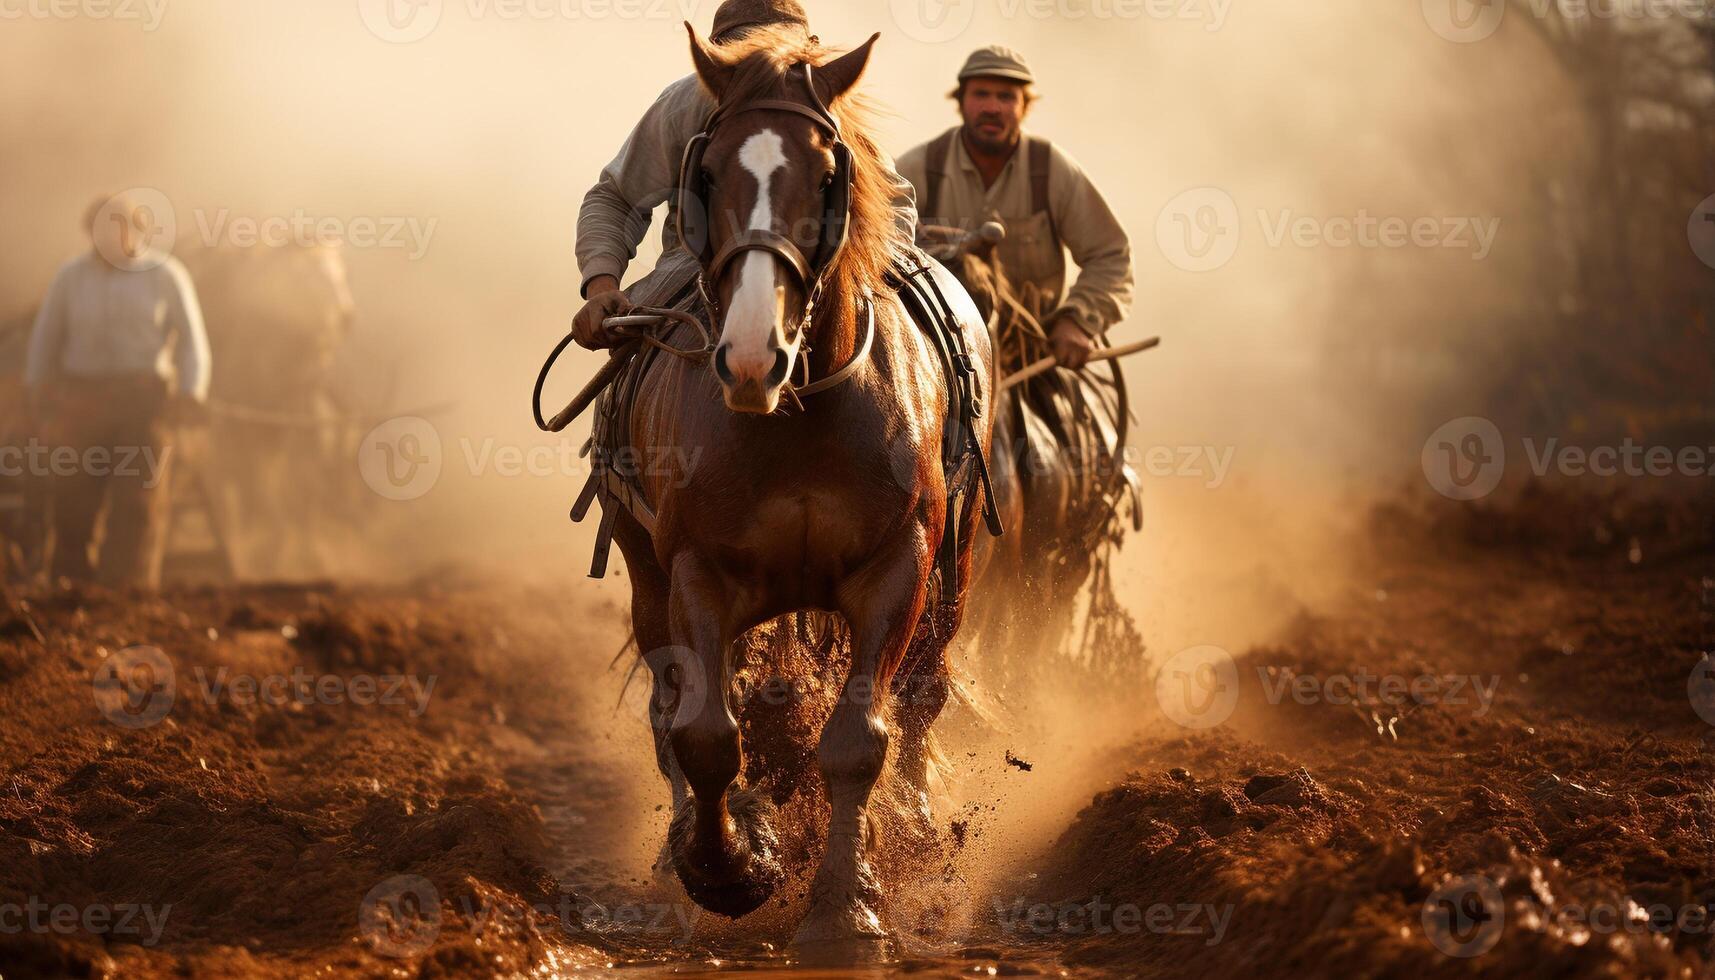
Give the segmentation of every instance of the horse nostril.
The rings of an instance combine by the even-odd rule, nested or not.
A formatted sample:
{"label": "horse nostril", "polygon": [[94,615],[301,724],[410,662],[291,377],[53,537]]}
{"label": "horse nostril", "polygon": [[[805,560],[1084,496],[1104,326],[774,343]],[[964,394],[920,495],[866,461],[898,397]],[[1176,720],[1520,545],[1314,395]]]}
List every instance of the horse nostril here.
{"label": "horse nostril", "polygon": [[776,349],[775,363],[768,375],[766,381],[766,387],[770,389],[780,384],[785,380],[789,367],[789,357],[785,349]]}
{"label": "horse nostril", "polygon": [[717,377],[723,385],[731,386],[735,383],[727,362],[727,356],[728,346],[723,344],[716,349],[713,361],[713,367]]}

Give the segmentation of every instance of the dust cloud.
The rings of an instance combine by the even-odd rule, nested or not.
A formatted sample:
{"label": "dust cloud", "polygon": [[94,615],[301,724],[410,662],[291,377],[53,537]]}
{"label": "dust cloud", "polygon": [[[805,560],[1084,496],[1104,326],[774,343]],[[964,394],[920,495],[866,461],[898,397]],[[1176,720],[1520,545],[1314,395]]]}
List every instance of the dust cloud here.
{"label": "dust cloud", "polygon": [[[1532,328],[1514,285],[1539,263],[1538,166],[1578,138],[1550,124],[1565,106],[1549,60],[1525,35],[1502,33],[1509,58],[1448,42],[1428,27],[1417,5],[1355,1],[1070,5],[1088,17],[1036,19],[1031,5],[977,2],[974,22],[955,39],[933,43],[895,17],[908,3],[812,3],[816,30],[833,44],[884,34],[865,85],[884,108],[883,143],[897,153],[953,124],[952,75],[970,47],[996,41],[1021,49],[1039,75],[1041,97],[1026,125],[1063,145],[1098,182],[1133,238],[1138,300],[1116,340],[1161,334],[1163,346],[1126,364],[1134,396],[1136,464],[1145,471],[1146,529],[1122,553],[1120,588],[1155,655],[1206,642],[1237,649],[1268,636],[1305,604],[1346,585],[1345,546],[1372,496],[1413,477],[1423,438],[1439,419],[1475,413],[1503,349]],[[339,382],[365,402],[388,390],[387,413],[451,403],[432,418],[443,445],[440,483],[420,500],[376,504],[371,568],[396,575],[448,562],[506,570],[608,603],[626,596],[623,578],[584,582],[590,532],[564,519],[582,479],[578,429],[561,441],[536,433],[528,414],[529,383],[579,304],[572,234],[581,196],[660,86],[688,70],[681,16],[706,30],[714,3],[639,5],[645,17],[499,16],[500,5],[448,3],[438,29],[415,43],[388,43],[366,29],[359,4],[171,0],[156,31],[131,22],[24,18],[0,21],[0,114],[1,312],[28,310],[61,260],[83,248],[78,219],[94,193],[152,186],[173,201],[180,242],[206,237],[218,222],[302,215],[433,231],[401,246],[347,247],[357,317]],[[1189,271],[1170,202],[1209,187],[1232,201],[1239,239],[1229,261],[1207,271]],[[1293,226],[1368,218],[1469,224],[1465,235],[1401,247],[1300,240]],[[1134,717],[1095,727],[1072,711],[1053,716],[1059,744],[1134,730],[1150,698],[1142,691]],[[598,360],[574,351],[548,398],[565,397]],[[653,258],[653,232],[635,269]],[[1499,229],[1485,246],[1475,229]]]}

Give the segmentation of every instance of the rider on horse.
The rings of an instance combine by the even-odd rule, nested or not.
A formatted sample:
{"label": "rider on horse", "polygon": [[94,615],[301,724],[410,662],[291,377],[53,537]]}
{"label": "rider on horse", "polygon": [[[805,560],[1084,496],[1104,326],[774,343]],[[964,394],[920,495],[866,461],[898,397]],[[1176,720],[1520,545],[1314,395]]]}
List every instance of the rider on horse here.
{"label": "rider on horse", "polygon": [[[616,341],[602,325],[607,318],[623,315],[634,305],[667,306],[688,287],[698,271],[697,258],[684,249],[679,241],[675,214],[669,213],[662,232],[662,255],[653,272],[623,292],[619,282],[647,232],[651,211],[664,201],[676,210],[676,191],[684,149],[704,128],[717,103],[694,73],[679,79],[662,91],[586,195],[578,218],[576,253],[582,276],[581,291],[587,302],[573,320],[577,343],[591,350],[613,346]],[[735,44],[759,28],[796,29],[809,36],[807,17],[797,0],[726,0],[715,13],[710,40],[718,46]],[[888,176],[895,189],[894,206],[900,242],[909,243],[915,238],[917,216],[912,186],[888,164]]]}
{"label": "rider on horse", "polygon": [[[1034,78],[1020,54],[998,45],[976,50],[963,66],[953,95],[963,122],[899,157],[899,171],[915,186],[923,225],[948,227],[969,232],[992,220],[1003,224],[1007,234],[995,252],[1015,288],[1032,287],[1040,297],[1051,350],[1064,368],[1083,368],[1096,338],[1123,317],[1132,297],[1133,280],[1129,240],[1124,229],[1091,179],[1063,149],[1021,128],[1034,97]],[[1069,292],[1064,290],[1067,249],[1080,271]],[[1009,372],[1025,365],[1002,363]]]}
{"label": "rider on horse", "polygon": [[[1120,542],[1122,505],[1129,496],[1136,527],[1138,485],[1123,456],[1126,398],[1117,366],[1107,377],[1084,369],[1107,329],[1122,318],[1131,300],[1133,280],[1128,236],[1089,176],[1062,149],[1021,128],[1034,97],[1034,77],[1020,54],[994,45],[974,51],[961,70],[954,93],[963,122],[900,157],[899,170],[915,185],[923,223],[919,238],[948,262],[989,320],[1002,377],[1045,359],[1068,370],[1043,372],[1009,390],[994,449],[996,467],[1016,471],[1022,500],[1021,534],[1007,545],[1011,558],[992,562],[978,599],[1024,595],[1022,603],[995,598],[981,631],[1067,640],[1074,596],[1091,583],[1084,647],[1092,663],[1129,657],[1130,631],[1107,574],[1109,551]],[[1075,283],[1065,289],[1067,251],[1079,267]],[[988,645],[992,656],[1007,660],[1004,643]],[[1020,662],[1040,664],[1040,654],[1026,651]]]}

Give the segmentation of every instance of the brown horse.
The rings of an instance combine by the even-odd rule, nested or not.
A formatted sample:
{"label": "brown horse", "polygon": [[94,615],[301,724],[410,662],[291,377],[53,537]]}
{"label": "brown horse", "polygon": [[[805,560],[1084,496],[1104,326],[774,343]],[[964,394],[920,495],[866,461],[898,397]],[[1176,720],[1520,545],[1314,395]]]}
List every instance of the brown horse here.
{"label": "brown horse", "polygon": [[[815,41],[765,31],[736,46],[711,47],[690,33],[695,69],[719,106],[689,182],[701,191],[703,285],[720,339],[711,365],[660,356],[640,382],[628,428],[632,446],[698,450],[689,472],[642,475],[653,532],[622,509],[613,528],[630,570],[634,630],[654,676],[651,709],[658,763],[672,786],[674,814],[668,840],[673,864],[689,895],[705,908],[737,918],[763,904],[782,879],[769,801],[735,786],[744,760],[731,687],[734,644],[749,629],[802,610],[838,613],[850,627],[851,667],[815,751],[830,806],[827,844],[795,942],[842,948],[882,940],[880,894],[868,851],[875,837],[869,801],[893,743],[895,764],[914,787],[923,787],[927,730],[946,700],[944,650],[957,627],[962,590],[941,582],[943,606],[933,630],[917,628],[926,615],[949,499],[941,455],[951,394],[936,353],[884,279],[892,256],[892,214],[880,156],[851,95],[876,40],[832,60]],[[987,449],[993,367],[989,339],[976,312],[949,272],[933,270],[961,325],[975,370],[976,444]],[[979,506],[960,511],[960,582],[968,580]],[[829,200],[843,200],[849,184],[849,223],[831,228]],[[808,375],[801,404],[787,393],[793,375]],[[852,365],[838,385],[807,392]]]}

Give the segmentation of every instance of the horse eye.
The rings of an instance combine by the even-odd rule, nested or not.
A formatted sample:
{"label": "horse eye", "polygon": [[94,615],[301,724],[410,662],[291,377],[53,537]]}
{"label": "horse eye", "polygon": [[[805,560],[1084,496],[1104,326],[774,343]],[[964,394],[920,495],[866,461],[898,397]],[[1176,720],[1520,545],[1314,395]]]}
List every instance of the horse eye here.
{"label": "horse eye", "polygon": [[820,188],[825,191],[831,187],[835,179],[835,173],[829,170],[822,178],[820,184]]}

